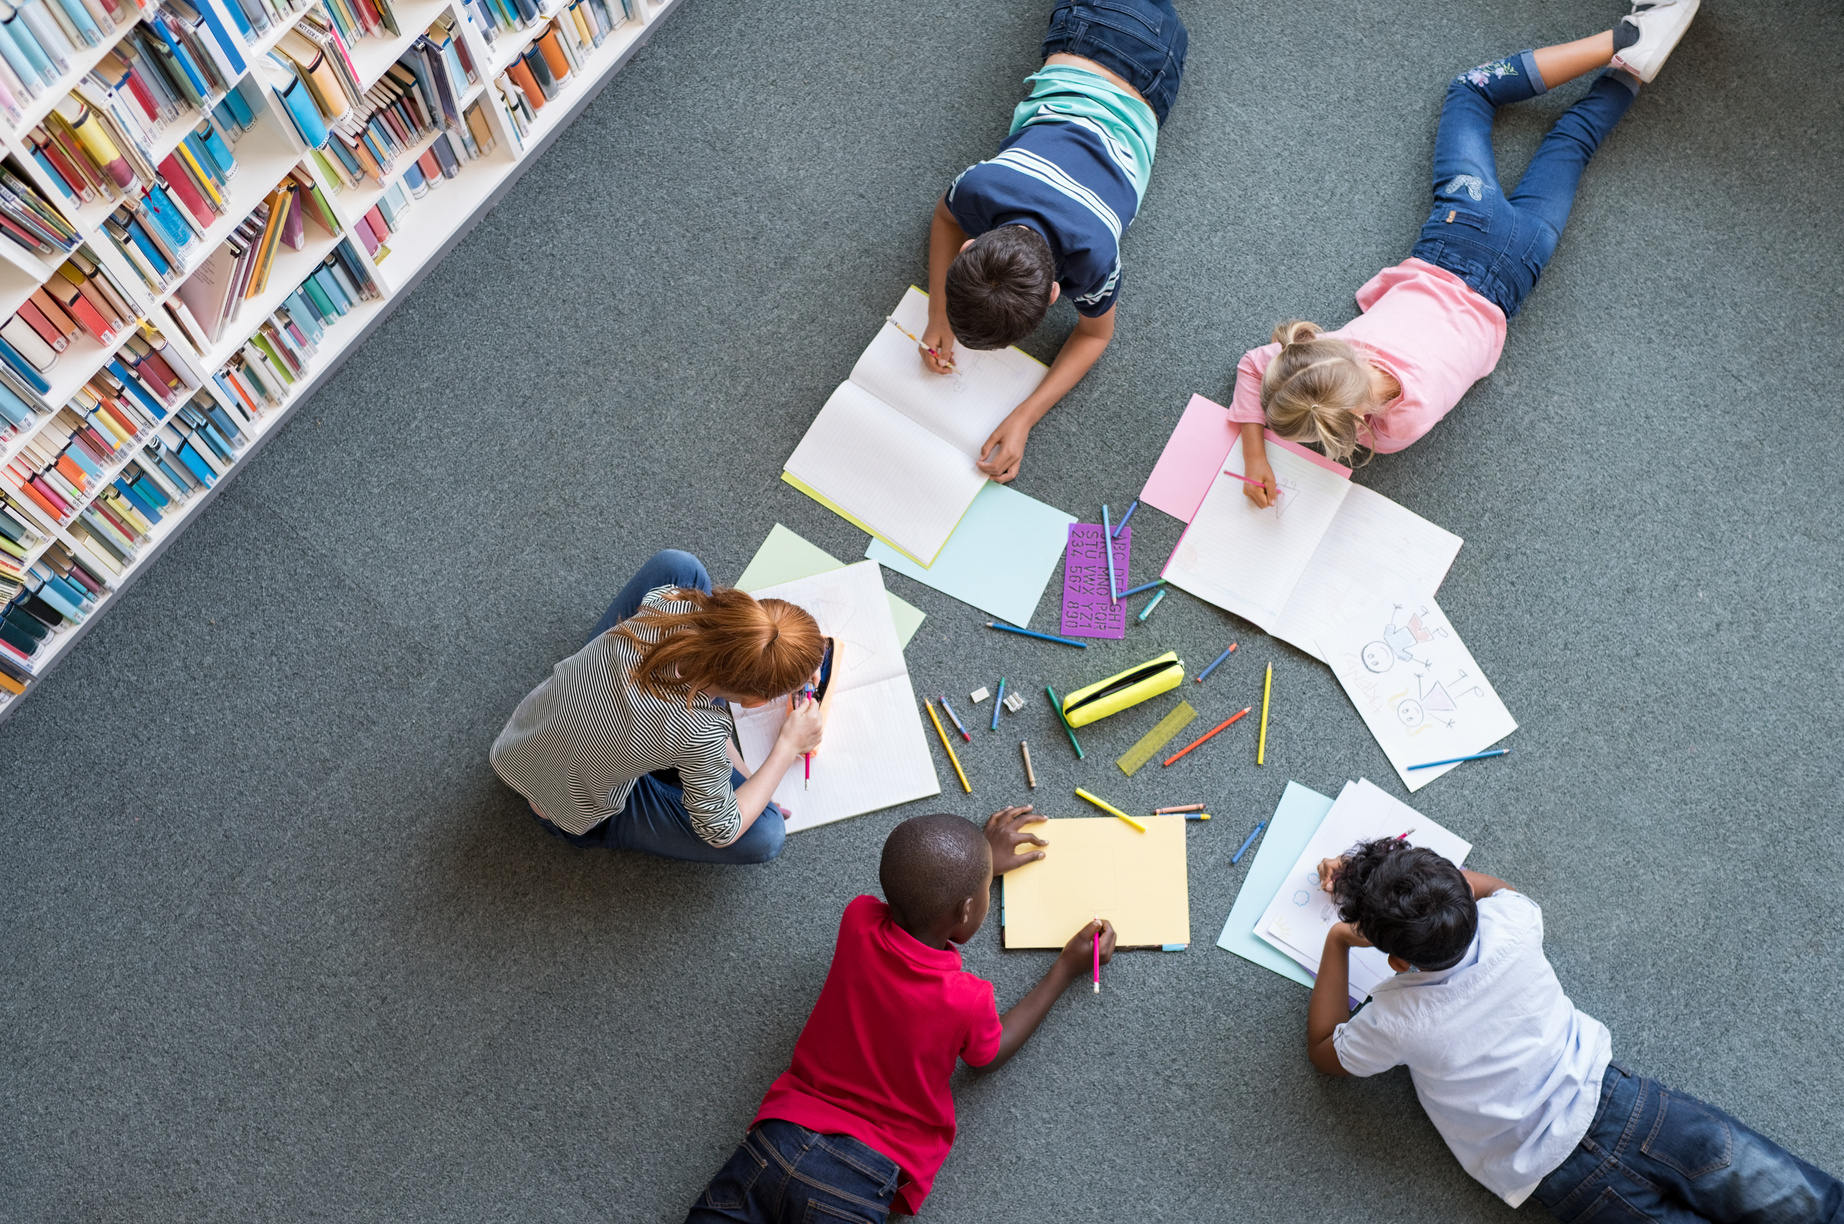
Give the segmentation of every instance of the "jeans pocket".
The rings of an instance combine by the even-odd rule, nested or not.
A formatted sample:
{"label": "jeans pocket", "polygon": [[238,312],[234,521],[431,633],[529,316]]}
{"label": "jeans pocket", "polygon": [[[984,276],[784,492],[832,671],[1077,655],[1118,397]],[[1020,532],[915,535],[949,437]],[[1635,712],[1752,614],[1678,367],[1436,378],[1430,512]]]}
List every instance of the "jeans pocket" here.
{"label": "jeans pocket", "polygon": [[730,1159],[708,1185],[704,1197],[703,1205],[717,1210],[735,1210],[744,1206],[756,1180],[767,1166],[767,1161],[755,1151],[751,1136],[745,1137]]}
{"label": "jeans pocket", "polygon": [[1732,1158],[1733,1134],[1726,1118],[1690,1097],[1659,1087],[1659,1111],[1653,1127],[1639,1149],[1651,1158],[1692,1181],[1728,1167]]}
{"label": "jeans pocket", "polygon": [[1630,1224],[1634,1222],[1657,1224],[1657,1218],[1637,1208],[1611,1186],[1604,1189],[1583,1212],[1570,1220],[1568,1224]]}

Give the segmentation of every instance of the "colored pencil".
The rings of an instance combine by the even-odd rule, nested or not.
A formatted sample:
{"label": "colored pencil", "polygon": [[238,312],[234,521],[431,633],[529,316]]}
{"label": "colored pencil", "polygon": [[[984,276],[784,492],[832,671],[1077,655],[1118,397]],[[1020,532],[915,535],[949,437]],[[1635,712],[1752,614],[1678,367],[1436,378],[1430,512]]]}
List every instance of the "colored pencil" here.
{"label": "colored pencil", "polygon": [[[811,769],[811,753],[803,753],[803,763],[804,769],[803,790],[810,789]],[[815,695],[813,687],[810,683],[804,688],[804,695],[807,701],[811,702]]]}
{"label": "colored pencil", "polygon": [[1263,706],[1261,714],[1257,761],[1258,766],[1265,764],[1265,742],[1268,725],[1272,679],[1272,662],[1267,665],[1264,683]]}
{"label": "colored pencil", "polygon": [[995,696],[990,730],[996,732],[1002,709],[1005,692],[1006,678],[1001,676]]}
{"label": "colored pencil", "polygon": [[1100,981],[1099,936],[1100,930],[1098,913],[1095,919],[1096,928],[1093,934],[1093,992],[1098,994],[1100,990]]}
{"label": "colored pencil", "polygon": [[[1247,476],[1225,468],[1222,472],[1255,487],[1266,489],[1267,485],[1263,482],[1255,480]],[[1282,492],[1277,486],[1272,494],[1277,500]]]}
{"label": "colored pencil", "polygon": [[1440,766],[1507,755],[1511,748],[1502,748],[1489,750],[1475,754],[1428,763],[1406,766],[1410,770],[1431,768]]}
{"label": "colored pencil", "polygon": [[1238,863],[1265,828],[1267,821],[1260,821],[1231,859],[1232,865]]}
{"label": "colored pencil", "polygon": [[1028,784],[1033,790],[1037,785],[1027,741],[1021,741],[1020,746]]}
{"label": "colored pencil", "polygon": [[1042,633],[997,622],[987,622],[987,628],[1085,649],[1087,649],[1087,643],[1063,637]]}
{"label": "colored pencil", "polygon": [[1112,532],[1109,522],[1109,507],[1104,504],[1102,510],[1104,533],[1103,545],[1108,569],[1110,597],[1110,602],[1118,602],[1116,574],[1111,546]]}
{"label": "colored pencil", "polygon": [[1142,833],[1147,831],[1146,826],[1133,817],[1079,787],[1075,791],[1076,796],[1084,799],[1124,821]]}
{"label": "colored pencil", "polygon": [[1160,578],[1118,593],[1120,598],[1125,598],[1165,584],[1166,579]]}
{"label": "colored pencil", "polygon": [[946,713],[966,742],[971,742],[971,737],[959,719],[957,715],[952,709],[944,695],[937,698]]}
{"label": "colored pencil", "polygon": [[1085,754],[1066,718],[1063,714],[1060,701],[1051,686],[1046,685],[1045,690],[1051,705],[1065,729],[1069,739],[1079,759],[1084,759]]}
{"label": "colored pencil", "polygon": [[1110,538],[1117,538],[1122,530],[1138,507],[1139,503],[1137,499],[1131,503],[1128,510],[1114,527]]}
{"label": "colored pencil", "polygon": [[1162,807],[1154,809],[1152,814],[1156,815],[1201,812],[1206,805],[1201,803]]}
{"label": "colored pencil", "polygon": [[1148,603],[1138,615],[1137,620],[1143,623],[1165,596],[1166,591],[1160,590]]}
{"label": "colored pencil", "polygon": [[1237,649],[1236,644],[1232,642],[1229,647],[1195,677],[1196,682],[1201,683],[1223,662]]}
{"label": "colored pencil", "polygon": [[[889,316],[886,321],[938,360],[943,360],[941,353],[935,348],[928,345],[896,321],[893,316]],[[952,360],[945,361],[951,371],[957,369]]]}
{"label": "colored pencil", "polygon": [[1211,819],[1211,815],[1204,813],[1192,813],[1184,815],[1187,821],[1207,821]]}
{"label": "colored pencil", "polygon": [[1193,741],[1177,752],[1163,761],[1162,766],[1168,766],[1234,723],[1250,712],[1250,708],[1246,707]]}
{"label": "colored pencil", "polygon": [[971,787],[946,734],[943,726],[931,703],[925,699],[925,707],[929,713],[949,759],[956,771],[965,793],[971,793]]}

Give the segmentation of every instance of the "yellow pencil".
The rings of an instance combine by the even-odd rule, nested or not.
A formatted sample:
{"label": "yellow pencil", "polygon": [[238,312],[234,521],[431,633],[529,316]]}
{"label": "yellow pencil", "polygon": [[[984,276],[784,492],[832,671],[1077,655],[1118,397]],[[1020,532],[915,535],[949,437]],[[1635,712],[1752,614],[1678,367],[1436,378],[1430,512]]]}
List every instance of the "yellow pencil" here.
{"label": "yellow pencil", "polygon": [[971,787],[948,738],[939,717],[930,702],[925,699],[925,707],[928,711],[937,731],[949,759],[956,771],[965,793],[970,793]]}
{"label": "yellow pencil", "polygon": [[[928,345],[895,320],[893,316],[886,320],[900,332],[938,360],[943,360],[939,351],[935,348]],[[952,370],[956,368],[951,360],[943,362]]]}
{"label": "yellow pencil", "polygon": [[1265,741],[1268,724],[1271,688],[1272,682],[1272,662],[1267,665],[1264,685],[1263,706],[1259,733],[1257,761],[1258,766],[1264,765],[1265,749]]}
{"label": "yellow pencil", "polygon": [[1147,831],[1146,826],[1133,817],[1082,789],[1078,787],[1075,791],[1076,796],[1082,798],[1121,819],[1143,834]]}

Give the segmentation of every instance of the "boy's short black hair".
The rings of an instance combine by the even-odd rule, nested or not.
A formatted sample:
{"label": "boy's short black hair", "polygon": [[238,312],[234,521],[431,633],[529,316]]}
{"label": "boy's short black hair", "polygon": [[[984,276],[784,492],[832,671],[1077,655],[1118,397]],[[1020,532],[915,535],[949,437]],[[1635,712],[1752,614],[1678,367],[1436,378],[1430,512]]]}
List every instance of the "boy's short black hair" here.
{"label": "boy's short black hair", "polygon": [[1424,971],[1451,968],[1469,949],[1477,928],[1477,905],[1470,885],[1458,867],[1430,849],[1412,846],[1396,838],[1384,838],[1358,845],[1350,851],[1333,884],[1333,896],[1342,920],[1353,923],[1375,947]]}
{"label": "boy's short black hair", "polygon": [[1025,338],[1040,325],[1048,308],[1056,273],[1055,262],[1047,242],[1036,230],[1020,225],[1003,225],[981,235],[952,261],[946,276],[946,315],[957,343],[974,350],[998,350]]}
{"label": "boy's short black hair", "polygon": [[957,815],[940,813],[914,817],[899,824],[887,838],[882,852],[879,875],[884,897],[902,924],[926,926],[990,884],[991,865],[988,845],[981,829]]}

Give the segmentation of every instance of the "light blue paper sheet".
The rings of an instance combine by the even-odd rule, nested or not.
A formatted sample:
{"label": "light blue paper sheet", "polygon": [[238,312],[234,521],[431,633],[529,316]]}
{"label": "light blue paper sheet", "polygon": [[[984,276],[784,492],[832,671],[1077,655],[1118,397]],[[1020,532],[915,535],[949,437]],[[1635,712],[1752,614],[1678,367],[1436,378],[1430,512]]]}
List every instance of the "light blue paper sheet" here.
{"label": "light blue paper sheet", "polygon": [[1222,948],[1311,988],[1314,977],[1293,960],[1254,934],[1254,924],[1259,921],[1290,871],[1332,807],[1334,800],[1290,780],[1264,835],[1217,944]]}
{"label": "light blue paper sheet", "polygon": [[1027,626],[1053,574],[1057,572],[1073,516],[1005,486],[988,481],[977,496],[931,567],[925,568],[874,537],[865,555],[900,573],[1017,626]]}

